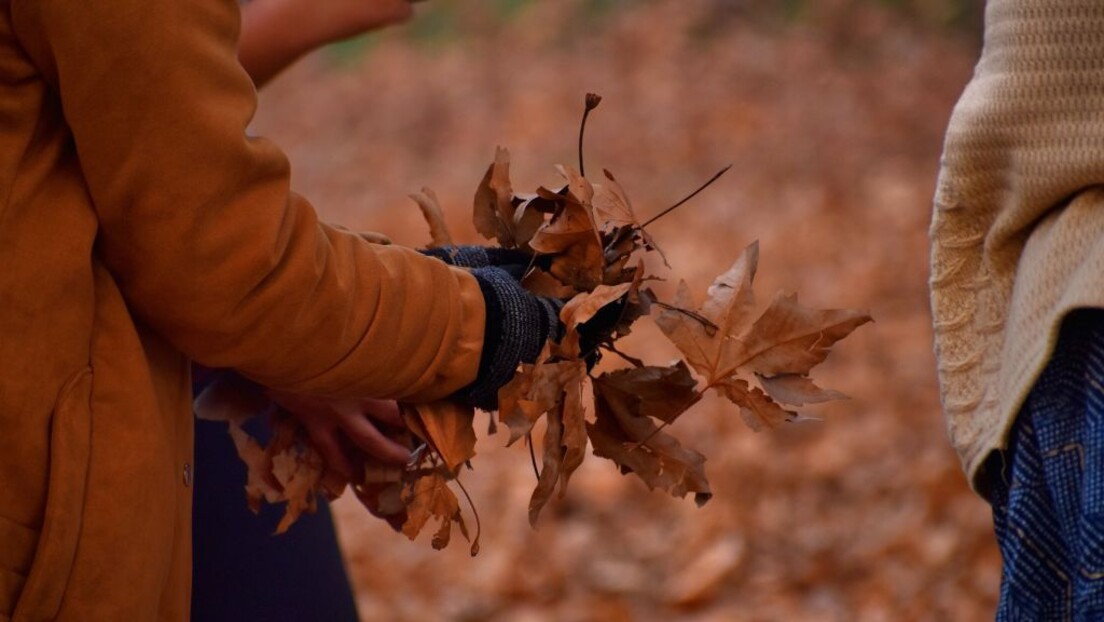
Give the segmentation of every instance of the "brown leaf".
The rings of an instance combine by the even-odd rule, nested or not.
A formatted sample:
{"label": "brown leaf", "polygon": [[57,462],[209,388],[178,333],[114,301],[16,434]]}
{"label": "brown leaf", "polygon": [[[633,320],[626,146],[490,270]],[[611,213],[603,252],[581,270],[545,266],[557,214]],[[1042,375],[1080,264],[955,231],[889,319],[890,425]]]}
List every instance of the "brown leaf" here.
{"label": "brown leaf", "polygon": [[562,437],[563,455],[560,475],[561,479],[560,492],[560,499],[565,495],[570,477],[585,459],[587,443],[585,409],[582,399],[585,376],[585,367],[581,365],[582,371],[575,382],[566,383],[562,403]]}
{"label": "brown leaf", "polygon": [[638,222],[627,195],[608,170],[603,171],[610,183],[593,185],[594,192],[593,205],[599,226],[604,230],[610,227],[638,226]]}
{"label": "brown leaf", "polygon": [[401,531],[408,518],[406,510],[406,506],[401,497],[403,486],[402,482],[389,482],[387,483],[362,483],[353,487],[354,492],[361,503],[372,515],[384,519],[396,531]]}
{"label": "brown leaf", "polygon": [[274,503],[281,499],[283,492],[279,483],[272,473],[272,458],[241,426],[239,422],[231,420],[229,424],[229,433],[241,460],[247,465],[247,480],[245,489],[248,506],[255,514],[260,511],[261,500]]}
{"label": "brown leaf", "polygon": [[561,299],[568,299],[574,297],[578,292],[575,288],[564,284],[547,272],[538,268],[529,271],[521,281],[521,285],[528,291],[538,296]]}
{"label": "brown leaf", "polygon": [[[754,300],[752,285],[758,262],[758,244],[751,244],[730,269],[716,279],[709,289],[709,299],[698,309],[686,284],[680,283],[674,303],[665,307],[656,318],[656,323],[683,354],[692,368],[705,377],[707,388],[714,388],[741,407],[741,416],[755,430],[797,418],[797,414],[784,409],[761,390],[749,388],[748,383],[737,375],[742,371],[753,372],[763,376],[790,374],[803,376],[826,358],[832,345],[872,318],[866,312],[854,310],[814,310],[800,306],[795,296],[780,295],[753,323]],[[803,397],[815,397],[817,402],[835,398],[842,394],[819,390],[811,394],[806,386]],[[799,389],[792,381],[779,381],[787,384],[779,390]]]}
{"label": "brown leaf", "polygon": [[561,309],[560,318],[565,328],[565,334],[561,342],[561,348],[568,357],[580,357],[578,327],[591,319],[603,308],[621,299],[632,288],[632,283],[624,283],[617,286],[599,285],[592,292],[576,295]]}
{"label": "brown leaf", "polygon": [[489,167],[475,194],[474,201],[473,220],[476,230],[487,239],[497,239],[501,247],[512,248],[517,246],[515,234],[513,194],[509,176],[509,152],[498,146],[495,156],[495,160]]}
{"label": "brown leaf", "polygon": [[592,201],[594,197],[594,188],[588,180],[582,176],[574,168],[564,165],[559,165],[555,168],[567,181],[568,199],[587,207],[589,213],[592,209]]}
{"label": "brown leaf", "polygon": [[731,401],[739,406],[742,419],[748,427],[757,432],[765,428],[773,428],[784,422],[794,420],[799,416],[796,412],[786,410],[773,400],[764,392],[757,388],[750,387],[748,383],[741,379],[732,379],[720,385],[719,390]]}
{"label": "brown leaf", "polygon": [[837,391],[823,389],[815,385],[810,377],[794,374],[785,374],[771,377],[758,376],[760,383],[765,391],[777,402],[799,406],[835,400],[849,399],[846,395]]}
{"label": "brown leaf", "polygon": [[796,294],[787,295],[779,293],[770,306],[741,339],[740,364],[759,374],[770,376],[781,374],[808,374],[811,369],[825,359],[835,343],[849,335],[855,328],[873,320],[867,312],[858,310],[817,310],[804,307],[798,303]]}
{"label": "brown leaf", "polygon": [[440,456],[449,470],[454,473],[465,463],[475,455],[474,409],[446,400],[441,400],[436,402],[412,405],[402,404],[404,420],[415,416],[426,434],[423,438]]}
{"label": "brown leaf", "polygon": [[545,214],[542,210],[541,200],[537,197],[536,201],[518,201],[515,197],[516,210],[514,214],[514,238],[517,248],[525,247],[545,222]]}
{"label": "brown leaf", "polygon": [[540,253],[554,255],[549,272],[563,283],[588,292],[601,282],[604,268],[604,260],[601,243],[587,208],[577,202],[568,202],[550,220],[541,227],[529,242],[531,248]]}
{"label": "brown leaf", "polygon": [[290,446],[273,457],[272,462],[273,467],[272,472],[283,487],[283,497],[286,502],[285,512],[275,531],[277,535],[285,533],[290,526],[296,522],[302,513],[312,513],[316,511],[317,501],[318,483],[322,475],[323,463],[320,457],[312,448],[298,449]]}
{"label": "brown leaf", "polygon": [[433,248],[454,245],[436,194],[432,189],[425,187],[420,192],[409,195],[411,199],[415,201],[421,210],[430,230],[431,242],[426,247]]}
{"label": "brown leaf", "polygon": [[531,496],[529,504],[529,522],[534,528],[540,512],[552,494],[559,479],[563,462],[563,450],[561,446],[563,430],[562,413],[562,406],[558,406],[547,413],[545,417],[546,427],[543,444],[543,452],[542,465],[538,482]]}
{"label": "brown leaf", "polygon": [[702,395],[697,390],[697,384],[684,361],[680,361],[669,367],[648,366],[620,370],[603,374],[595,379],[596,388],[607,402],[616,402],[617,409],[638,416],[646,416],[669,423],[700,400]]}
{"label": "brown leaf", "polygon": [[588,292],[602,282],[605,263],[600,235],[594,221],[590,201],[593,195],[593,190],[588,182],[569,167],[561,167],[561,171],[569,180],[568,191],[560,207],[551,220],[543,225],[529,242],[531,248],[540,253],[554,255],[549,272],[563,283]]}
{"label": "brown leaf", "polygon": [[717,336],[715,323],[711,332],[707,325],[691,314],[696,307],[688,286],[684,281],[680,281],[674,300],[670,306],[675,308],[664,307],[655,317],[655,322],[660,329],[685,357],[690,366],[706,378],[707,384],[712,385],[722,378],[717,373],[722,348],[726,335]]}
{"label": "brown leaf", "polygon": [[587,423],[587,431],[596,455],[608,458],[618,464],[622,471],[635,473],[651,489],[659,488],[678,498],[693,492],[698,503],[704,503],[712,494],[704,472],[705,457],[696,451],[682,447],[678,440],[659,429],[652,419],[632,410],[632,404],[619,396],[609,395],[602,383],[594,382],[595,423]]}
{"label": "brown leaf", "polygon": [[725,335],[738,336],[739,331],[750,321],[750,315],[755,311],[755,299],[753,291],[753,281],[758,268],[759,254],[759,246],[757,241],[749,245],[741,254],[730,269],[716,278],[707,291],[707,301],[702,305],[701,314],[716,324],[720,332]]}
{"label": "brown leaf", "polygon": [[571,475],[584,460],[586,446],[585,413],[582,401],[582,386],[586,379],[585,361],[579,360],[559,360],[549,362],[551,346],[547,345],[535,365],[522,365],[511,381],[499,391],[500,421],[509,427],[511,434],[508,445],[530,433],[537,420],[544,416],[546,423],[543,451],[543,467],[530,501],[530,522],[535,524],[541,510],[555,489],[557,481],[561,482],[561,496]]}
{"label": "brown leaf", "polygon": [[419,476],[403,488],[401,499],[406,508],[407,520],[402,526],[402,533],[413,541],[432,517],[437,519],[442,523],[433,538],[432,544],[435,549],[442,549],[449,543],[451,531],[451,523],[456,522],[466,536],[466,527],[461,516],[458,499],[449,487],[445,476],[437,469]]}
{"label": "brown leaf", "polygon": [[600,244],[591,240],[585,240],[580,243],[569,246],[564,252],[553,258],[549,271],[554,276],[563,283],[569,285],[578,291],[589,291],[601,284],[604,276],[604,268]]}
{"label": "brown leaf", "polygon": [[507,385],[499,390],[499,421],[507,426],[510,431],[509,445],[528,434],[540,416],[556,408],[563,398],[565,387],[581,382],[586,372],[583,361],[569,361],[547,362],[548,352],[547,346],[535,365],[523,365]]}
{"label": "brown leaf", "polygon": [[611,246],[615,247],[627,241],[632,241],[632,246],[619,248],[615,252],[615,257],[633,251],[640,245],[659,254],[665,265],[669,266],[665,255],[648,232],[641,227],[627,194],[609,170],[602,169],[609,183],[594,185],[593,209],[600,229],[609,233],[612,243],[607,244],[607,262],[610,261],[609,253]]}

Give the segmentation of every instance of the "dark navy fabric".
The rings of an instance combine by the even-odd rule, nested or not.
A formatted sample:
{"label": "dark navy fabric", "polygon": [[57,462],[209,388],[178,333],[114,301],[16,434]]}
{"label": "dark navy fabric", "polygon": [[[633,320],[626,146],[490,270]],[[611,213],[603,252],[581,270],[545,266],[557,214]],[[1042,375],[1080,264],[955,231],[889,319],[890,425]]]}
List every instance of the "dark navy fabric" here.
{"label": "dark navy fabric", "polygon": [[1013,428],[1007,450],[993,454],[986,463],[996,534],[1004,562],[997,622],[1104,621],[1104,310],[1082,310],[1072,313],[1063,323],[1056,351],[1022,407]]}
{"label": "dark navy fabric", "polygon": [[[287,621],[317,621],[352,622],[358,619],[353,596],[340,553],[329,505],[320,500],[316,514],[304,514],[284,535],[272,536],[283,513],[283,505],[263,505],[259,515],[254,515],[247,507],[244,491],[246,468],[237,455],[225,423],[196,420],[194,493],[193,498],[193,566],[192,621],[199,622]],[[263,418],[257,417],[247,423],[246,428],[253,436],[267,440],[269,433]],[[197,392],[210,378],[197,374]]]}

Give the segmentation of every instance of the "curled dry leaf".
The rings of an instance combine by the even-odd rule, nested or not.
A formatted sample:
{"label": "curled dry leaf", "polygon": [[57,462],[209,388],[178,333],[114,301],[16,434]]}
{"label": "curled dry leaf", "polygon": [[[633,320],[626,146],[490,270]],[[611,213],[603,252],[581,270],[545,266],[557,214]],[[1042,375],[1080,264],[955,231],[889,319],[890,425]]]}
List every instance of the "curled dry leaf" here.
{"label": "curled dry leaf", "polygon": [[[412,432],[419,435],[440,457],[450,471],[454,473],[465,463],[475,455],[474,409],[451,401],[442,400],[430,403],[410,405],[405,403],[402,407],[402,414]],[[411,418],[417,419],[417,424],[411,424]]]}
{"label": "curled dry leaf", "polygon": [[589,321],[605,307],[622,299],[632,287],[634,283],[624,283],[615,286],[599,285],[592,292],[580,294],[571,299],[561,310],[560,319],[565,328],[565,335],[561,341],[561,349],[567,356],[577,358],[585,354],[580,351],[580,336],[578,330],[579,326]]}
{"label": "curled dry leaf", "polygon": [[429,226],[431,240],[427,247],[433,248],[450,246],[454,245],[436,194],[431,188],[426,187],[420,192],[409,195],[421,209],[424,218]]}
{"label": "curled dry leaf", "polygon": [[300,450],[294,447],[289,447],[272,458],[273,473],[282,486],[287,503],[284,515],[276,528],[276,534],[284,533],[299,517],[303,512],[312,513],[316,511],[318,486],[324,468],[322,460],[314,450],[308,447]]}
{"label": "curled dry leaf", "polygon": [[448,486],[448,481],[444,475],[436,469],[415,478],[402,489],[401,501],[405,507],[407,519],[400,529],[411,540],[415,539],[430,518],[437,518],[440,523],[438,531],[433,536],[432,544],[435,549],[441,549],[448,545],[450,539],[452,522],[456,522],[465,538],[469,536],[461,514],[459,504],[456,496]]}
{"label": "curled dry leaf", "polygon": [[[663,490],[676,497],[682,497],[692,492],[699,504],[705,503],[712,495],[704,470],[705,457],[696,451],[682,447],[678,440],[661,430],[652,419],[641,412],[642,401],[625,394],[616,386],[600,377],[594,381],[595,423],[587,423],[587,431],[596,455],[608,458],[618,464],[623,473],[632,472],[642,479],[649,488]],[[671,420],[682,410],[665,415]]]}
{"label": "curled dry leaf", "polygon": [[495,239],[503,248],[523,248],[545,220],[542,211],[542,204],[531,199],[514,195],[509,176],[509,152],[499,146],[496,150],[495,160],[489,167],[476,192],[474,199],[473,220],[476,230],[487,239]]}
{"label": "curled dry leaf", "polygon": [[582,401],[582,393],[586,375],[583,361],[575,360],[551,364],[561,373],[549,378],[542,384],[538,378],[533,387],[535,392],[555,395],[555,404],[545,412],[546,427],[543,444],[542,468],[529,505],[529,522],[535,525],[540,512],[551,496],[559,481],[561,498],[565,492],[569,479],[584,459],[587,440],[585,425],[585,411]]}
{"label": "curled dry leaf", "polygon": [[784,374],[771,377],[758,376],[760,384],[771,398],[778,402],[798,406],[836,400],[848,399],[846,395],[837,391],[822,389],[814,384],[811,378],[802,375],[792,374]]}
{"label": "curled dry leaf", "polygon": [[569,385],[582,382],[586,372],[584,362],[577,360],[566,360],[550,361],[550,351],[548,346],[535,364],[521,366],[509,383],[499,390],[499,420],[511,431],[507,446],[530,433],[534,424],[544,414],[558,408]]}
{"label": "curled dry leaf", "polygon": [[607,263],[614,263],[621,258],[627,259],[628,254],[642,244],[645,249],[657,251],[665,265],[670,268],[666,256],[649,233],[641,226],[626,192],[610,171],[603,169],[607,182],[602,184],[594,184],[593,204],[595,216],[602,230],[610,231],[610,241],[606,243],[607,255]]}

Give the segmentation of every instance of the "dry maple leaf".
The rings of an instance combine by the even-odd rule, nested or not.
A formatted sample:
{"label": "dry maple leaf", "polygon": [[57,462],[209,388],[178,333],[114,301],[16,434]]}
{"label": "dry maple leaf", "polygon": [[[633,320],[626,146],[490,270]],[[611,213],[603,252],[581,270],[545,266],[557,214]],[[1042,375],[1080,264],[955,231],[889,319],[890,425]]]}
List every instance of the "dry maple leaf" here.
{"label": "dry maple leaf", "polygon": [[561,167],[561,171],[569,182],[566,193],[554,195],[561,203],[550,221],[541,226],[529,242],[530,247],[537,252],[554,256],[549,272],[563,283],[581,291],[590,291],[602,282],[605,264],[600,234],[594,220],[590,201],[593,196],[593,190],[589,183],[569,167]]}
{"label": "dry maple leaf", "polygon": [[272,458],[273,473],[282,486],[286,503],[285,513],[276,529],[275,534],[284,533],[304,512],[315,513],[317,506],[317,492],[323,469],[323,461],[313,449],[289,447]]}
{"label": "dry maple leaf", "polygon": [[436,194],[432,189],[426,187],[420,192],[409,195],[421,209],[424,218],[429,226],[431,241],[427,246],[429,248],[446,247],[454,245]]}
{"label": "dry maple leaf", "polygon": [[452,523],[456,522],[465,538],[469,535],[462,517],[458,501],[455,495],[448,486],[448,478],[438,470],[433,470],[415,478],[404,487],[401,494],[401,500],[405,507],[408,519],[402,526],[402,532],[411,540],[415,539],[430,518],[437,518],[440,522],[439,530],[433,536],[432,544],[435,549],[442,549],[449,543]]}
{"label": "dry maple leaf", "polygon": [[402,413],[404,420],[413,432],[426,441],[442,460],[451,472],[456,473],[458,469],[475,455],[474,409],[451,401],[441,400],[435,402],[422,404],[402,404]]}
{"label": "dry maple leaf", "polygon": [[[708,291],[708,300],[698,309],[685,282],[680,282],[675,301],[656,316],[657,325],[685,356],[688,363],[705,378],[707,388],[713,388],[741,407],[741,414],[750,427],[756,430],[796,418],[796,413],[784,409],[760,389],[751,387],[737,375],[741,370],[767,377],[778,375],[803,376],[826,358],[832,345],[872,318],[866,312],[855,310],[815,310],[798,305],[796,295],[779,295],[761,315],[752,322],[755,306],[752,285],[758,262],[758,244],[753,242],[741,255],[730,269],[716,279]],[[842,395],[818,390],[816,394],[819,402]],[[780,381],[790,387],[799,386],[791,379]]]}
{"label": "dry maple leaf", "polygon": [[604,308],[621,300],[633,288],[634,283],[623,283],[615,286],[603,285],[597,286],[592,292],[580,294],[571,299],[561,310],[560,319],[565,328],[565,335],[561,341],[560,347],[567,357],[576,358],[589,354],[580,351],[580,336],[578,330],[579,326],[588,322]]}
{"label": "dry maple leaf", "polygon": [[509,176],[509,152],[499,146],[496,150],[495,160],[489,167],[476,192],[474,199],[473,220],[476,230],[487,239],[496,239],[503,248],[519,248],[524,246],[544,221],[544,216],[539,207],[519,197],[514,196]]}
{"label": "dry maple leaf", "polygon": [[606,264],[616,264],[619,259],[626,258],[638,245],[631,242],[633,237],[638,236],[645,249],[657,251],[666,266],[670,267],[664,254],[650,234],[641,226],[626,192],[609,170],[602,169],[608,183],[593,185],[594,196],[593,203],[594,212],[601,229],[608,232],[610,241],[606,243]]}
{"label": "dry maple leaf", "polygon": [[499,422],[507,426],[510,431],[510,437],[507,442],[508,446],[530,433],[535,422],[544,414],[558,407],[568,385],[581,382],[586,372],[584,362],[576,360],[566,360],[550,361],[550,350],[547,346],[534,365],[523,364],[508,383],[499,390]]}
{"label": "dry maple leaf", "polygon": [[[656,370],[641,372],[641,368],[627,371],[611,383],[607,375],[600,376],[594,380],[595,422],[585,424],[595,454],[613,460],[625,473],[632,472],[642,479],[650,489],[659,488],[678,498],[693,492],[699,505],[708,501],[712,494],[704,472],[705,457],[698,452],[681,446],[678,440],[662,431],[653,421],[652,416],[665,421],[675,418],[697,400],[697,392],[691,388],[692,394],[686,392],[686,381],[679,376],[689,375],[685,369]],[[666,406],[649,405],[650,415],[645,412],[645,401],[633,394],[624,392],[626,386],[633,386],[633,375],[654,374],[668,379],[684,397],[667,402]]]}
{"label": "dry maple leaf", "polygon": [[542,468],[529,502],[529,518],[531,525],[535,525],[540,512],[559,483],[561,498],[565,491],[570,477],[584,459],[587,440],[585,425],[585,411],[582,401],[582,388],[586,378],[585,365],[580,359],[556,364],[562,373],[548,381],[542,386],[538,380],[533,387],[536,392],[556,393],[555,404],[545,412],[546,427],[543,444]]}

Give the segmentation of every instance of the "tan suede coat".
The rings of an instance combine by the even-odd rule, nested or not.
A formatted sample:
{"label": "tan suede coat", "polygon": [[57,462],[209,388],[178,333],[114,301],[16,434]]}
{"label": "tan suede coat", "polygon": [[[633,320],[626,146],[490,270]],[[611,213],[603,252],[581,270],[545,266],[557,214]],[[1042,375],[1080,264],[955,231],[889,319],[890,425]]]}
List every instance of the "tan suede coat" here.
{"label": "tan suede coat", "polygon": [[255,91],[236,59],[239,12],[235,0],[0,1],[0,620],[187,620],[189,602],[192,420],[188,361],[236,369],[264,384],[301,392],[427,399],[447,394],[474,380],[481,350],[485,307],[473,277],[406,249],[371,245],[355,235],[320,224],[309,203],[289,191],[288,161],[272,143],[245,135],[255,104]]}

